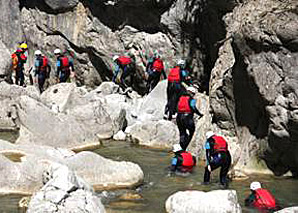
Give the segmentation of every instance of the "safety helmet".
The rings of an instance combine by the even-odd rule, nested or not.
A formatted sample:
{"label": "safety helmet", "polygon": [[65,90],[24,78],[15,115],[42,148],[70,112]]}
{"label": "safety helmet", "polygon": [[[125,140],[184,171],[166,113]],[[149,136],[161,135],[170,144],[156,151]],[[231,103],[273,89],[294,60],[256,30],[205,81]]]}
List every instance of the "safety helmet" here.
{"label": "safety helmet", "polygon": [[23,49],[27,49],[28,47],[29,46],[25,43],[22,43],[22,45],[21,43],[19,47]]}
{"label": "safety helmet", "polygon": [[186,65],[185,64],[186,62],[184,61],[186,60],[180,59],[177,61],[177,65],[180,66]]}
{"label": "safety helmet", "polygon": [[116,61],[119,57],[120,56],[116,55],[113,57],[113,61]]}
{"label": "safety helmet", "polygon": [[34,53],[34,55],[42,55],[41,51],[40,50],[36,50]]}
{"label": "safety helmet", "polygon": [[259,182],[252,182],[250,185],[250,189],[252,190],[256,190],[260,188],[261,188],[261,183]]}
{"label": "safety helmet", "polygon": [[181,146],[179,145],[181,144],[174,144],[173,147],[173,152],[177,152],[182,150]]}
{"label": "safety helmet", "polygon": [[160,54],[158,50],[154,50],[153,55],[155,58],[160,58]]}
{"label": "safety helmet", "polygon": [[187,91],[192,93],[193,94],[197,93],[196,92],[196,89],[194,87],[190,86],[186,88]]}
{"label": "safety helmet", "polygon": [[206,131],[206,138],[207,140],[216,134],[212,131],[208,131],[207,133]]}
{"label": "safety helmet", "polygon": [[61,52],[61,50],[59,49],[55,49],[54,52],[54,54],[60,54]]}

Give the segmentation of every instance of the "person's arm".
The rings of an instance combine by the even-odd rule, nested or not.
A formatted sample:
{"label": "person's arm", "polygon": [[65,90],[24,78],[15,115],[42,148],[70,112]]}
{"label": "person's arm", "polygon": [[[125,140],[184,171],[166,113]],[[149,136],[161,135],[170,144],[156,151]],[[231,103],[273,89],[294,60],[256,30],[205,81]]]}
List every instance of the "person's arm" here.
{"label": "person's arm", "polygon": [[184,81],[187,85],[191,85],[192,83],[191,79],[187,70],[182,70],[181,73],[183,83]]}
{"label": "person's arm", "polygon": [[33,72],[35,77],[38,73],[39,67],[40,67],[39,60],[37,59],[35,59],[34,64],[34,71]]}
{"label": "person's arm", "polygon": [[162,69],[162,72],[161,70],[163,77],[163,79],[167,79],[167,76],[164,69]]}
{"label": "person's arm", "polygon": [[205,144],[206,154],[206,166],[209,166],[211,161],[211,147],[210,142],[208,139]]}
{"label": "person's arm", "polygon": [[175,157],[172,158],[170,171],[172,172],[176,171],[178,163],[178,159],[176,155]]}
{"label": "person's arm", "polygon": [[199,111],[196,107],[196,100],[195,99],[191,99],[190,102],[190,106],[193,112],[200,116],[201,118],[203,115],[203,114],[199,112]]}
{"label": "person's arm", "polygon": [[115,64],[114,68],[115,66],[114,74],[112,80],[114,83],[115,83],[118,73],[120,69],[120,67],[116,62]]}
{"label": "person's arm", "polygon": [[252,206],[254,201],[255,201],[255,197],[254,193],[252,193],[249,195],[250,196],[245,199],[245,206]]}
{"label": "person's arm", "polygon": [[56,72],[56,77],[59,77],[59,74],[61,70],[61,60],[59,59],[57,59],[56,64],[57,69]]}

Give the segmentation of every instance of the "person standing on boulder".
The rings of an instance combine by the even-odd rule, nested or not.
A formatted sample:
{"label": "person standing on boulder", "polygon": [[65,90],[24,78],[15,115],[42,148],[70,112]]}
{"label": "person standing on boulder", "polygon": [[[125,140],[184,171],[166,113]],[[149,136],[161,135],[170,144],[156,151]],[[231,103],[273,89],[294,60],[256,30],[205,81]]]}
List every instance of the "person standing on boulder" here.
{"label": "person standing on boulder", "polygon": [[278,210],[278,205],[277,207],[276,201],[273,195],[267,190],[261,187],[261,183],[259,182],[252,182],[250,185],[251,193],[248,198],[245,199],[245,205],[254,207],[260,210],[269,210],[273,211],[274,210]]}
{"label": "person standing on boulder", "polygon": [[[120,83],[120,85],[126,87],[124,88],[132,87],[133,83],[133,78],[135,71],[135,67],[132,58],[127,56],[121,56],[115,55],[113,58],[113,60],[116,66],[112,80],[115,83]],[[125,82],[128,77],[130,77],[130,81],[128,85]]]}
{"label": "person standing on boulder", "polygon": [[183,92],[185,93],[179,98],[177,110],[178,114],[176,118],[176,122],[179,130],[180,138],[180,144],[183,150],[185,151],[191,140],[195,131],[194,113],[198,114],[201,118],[203,116],[196,107],[196,100],[192,97],[196,94],[196,89],[193,87],[187,87],[187,92]]}
{"label": "person standing on boulder", "polygon": [[190,152],[187,152],[182,149],[180,145],[181,144],[174,144],[173,147],[173,151],[175,155],[173,158],[172,158],[170,171],[172,172],[176,172],[176,171],[181,173],[192,172],[193,167],[196,165],[196,160],[194,156],[192,156]]}
{"label": "person standing on boulder", "polygon": [[170,70],[168,77],[167,94],[167,103],[165,107],[165,117],[166,115],[168,120],[172,120],[172,116],[176,114],[177,110],[177,106],[181,92],[185,90],[185,86],[187,86],[189,82],[190,78],[188,75],[188,73],[185,68],[186,63],[185,60],[179,59],[176,66]]}
{"label": "person standing on boulder", "polygon": [[73,68],[74,67],[72,62],[67,56],[62,54],[60,49],[56,49],[55,48],[54,53],[57,59],[56,64],[57,69],[56,74],[57,81],[61,83],[63,82],[67,82],[70,76],[70,73],[74,71]]}
{"label": "person standing on boulder", "polygon": [[36,50],[35,52],[34,73],[35,78],[37,78],[37,80],[40,92],[41,94],[44,90],[44,85],[46,77],[47,78],[49,71],[50,73],[50,68],[47,57],[46,56],[42,56],[42,54],[40,50]]}
{"label": "person standing on boulder", "polygon": [[150,58],[146,67],[146,71],[148,74],[148,78],[146,86],[147,92],[148,93],[150,93],[156,86],[160,80],[161,73],[162,74],[164,79],[168,78],[167,77],[164,68],[163,62],[160,57],[160,54],[156,51],[153,56],[154,57]]}
{"label": "person standing on boulder", "polygon": [[230,153],[228,149],[228,145],[226,141],[222,136],[218,136],[214,134],[211,130],[206,133],[206,141],[205,145],[206,153],[206,164],[204,176],[204,180],[203,184],[209,184],[211,172],[216,169],[220,167],[221,167],[220,174],[220,184],[226,188],[227,188],[228,184],[227,180],[227,176],[231,163],[231,157]]}
{"label": "person standing on boulder", "polygon": [[22,86],[24,86],[24,82],[25,78],[24,73],[24,64],[26,63],[27,59],[27,57],[25,53],[26,49],[24,45],[21,46],[24,48],[19,48],[11,55],[12,61],[12,71],[14,72],[15,76],[15,84]]}

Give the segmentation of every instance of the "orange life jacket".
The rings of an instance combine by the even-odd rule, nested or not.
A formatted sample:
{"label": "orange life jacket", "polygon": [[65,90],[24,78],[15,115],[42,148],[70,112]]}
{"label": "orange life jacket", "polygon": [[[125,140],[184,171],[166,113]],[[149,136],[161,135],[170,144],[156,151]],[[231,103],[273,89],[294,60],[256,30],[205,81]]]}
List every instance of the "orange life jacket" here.
{"label": "orange life jacket", "polygon": [[181,96],[178,103],[178,113],[191,113],[192,111],[190,107],[189,100],[190,102],[190,97],[188,96]]}
{"label": "orange life jacket", "polygon": [[132,63],[132,61],[130,57],[122,56],[118,58],[118,62],[119,61],[121,65],[127,65],[131,63]]}
{"label": "orange life jacket", "polygon": [[214,147],[214,152],[226,152],[228,150],[228,146],[226,141],[223,137],[219,136],[216,136],[216,135],[212,137],[214,139],[215,143],[213,149]]}
{"label": "orange life jacket", "polygon": [[191,153],[187,152],[183,152],[181,153],[183,160],[182,166],[191,167],[195,166],[194,165],[194,161],[192,156]]}
{"label": "orange life jacket", "polygon": [[158,59],[155,59],[152,66],[152,70],[154,70],[160,72],[164,69],[163,61],[161,59],[157,58]]}
{"label": "orange life jacket", "polygon": [[178,67],[173,68],[171,69],[169,74],[168,77],[168,81],[171,82],[179,82],[180,84],[180,68]]}
{"label": "orange life jacket", "polygon": [[260,188],[260,189],[255,190],[255,194],[256,198],[254,202],[253,201],[253,206],[257,208],[275,209],[276,207],[276,201],[274,197],[268,190]]}

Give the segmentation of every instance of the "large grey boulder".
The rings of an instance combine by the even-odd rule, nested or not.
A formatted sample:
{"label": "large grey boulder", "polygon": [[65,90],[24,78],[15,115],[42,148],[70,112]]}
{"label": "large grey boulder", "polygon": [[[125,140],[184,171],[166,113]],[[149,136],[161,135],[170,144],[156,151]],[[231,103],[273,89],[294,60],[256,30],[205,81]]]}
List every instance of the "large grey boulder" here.
{"label": "large grey boulder", "polygon": [[51,9],[56,10],[63,10],[70,9],[74,7],[78,4],[79,0],[66,0],[68,1],[62,0],[45,0],[45,2]]}
{"label": "large grey boulder", "polygon": [[[72,170],[76,171],[78,175],[82,177],[96,189],[105,189],[124,188],[134,186],[139,184],[143,181],[144,175],[140,167],[136,164],[129,162],[122,161],[120,162],[110,160],[93,153],[87,152],[82,152],[77,154],[66,159],[66,163]],[[92,173],[89,172],[92,171]]]}
{"label": "large grey boulder", "polygon": [[[50,179],[46,176],[42,176],[43,171],[49,168],[52,163],[56,163],[64,165],[68,167],[85,180],[96,189],[113,189],[130,187],[138,185],[143,181],[144,175],[140,167],[133,163],[124,161],[120,162],[110,160],[91,152],[82,152],[77,154],[70,150],[66,149],[35,145],[15,145],[0,139],[0,166],[3,174],[0,178],[0,194],[8,194],[12,193],[27,194],[31,194],[41,188],[46,179]],[[67,185],[63,184],[59,187],[73,188],[71,184]]]}
{"label": "large grey boulder", "polygon": [[90,186],[82,179],[78,176],[66,166],[56,163],[52,163],[48,169],[44,171],[43,176],[45,176],[44,181],[44,186],[37,192],[33,195],[30,201],[27,212],[29,213],[40,212],[74,212],[78,213],[82,212],[93,212],[104,213],[105,209],[100,200],[94,193]]}
{"label": "large grey boulder", "polygon": [[170,196],[167,200],[165,205],[166,207],[166,211],[170,213],[181,213],[196,212],[209,213],[228,212],[241,213],[241,207],[238,201],[236,191],[232,190],[216,190],[208,192],[196,191],[184,191],[178,192]]}
{"label": "large grey boulder", "polygon": [[161,148],[171,148],[173,144],[178,143],[179,143],[179,134],[177,126],[173,123],[174,122],[164,120],[161,120],[157,121],[150,121],[138,122],[133,125],[128,127],[125,131],[132,142],[137,143],[141,145],[152,147]]}
{"label": "large grey boulder", "polygon": [[21,96],[18,106],[18,118],[21,125],[20,132],[20,136],[16,143],[19,144],[35,144],[77,149],[87,146],[95,146],[99,144],[99,138],[110,138],[113,134],[113,130],[112,121],[108,114],[102,109],[100,102],[85,102],[81,105],[76,105],[69,109],[69,114],[59,113],[57,114],[47,107],[39,102],[26,96]]}
{"label": "large grey boulder", "polygon": [[7,78],[5,79],[9,80],[11,76],[11,72],[10,68],[11,64],[11,60],[10,53],[2,41],[0,39],[0,79],[3,78]]}
{"label": "large grey boulder", "polygon": [[292,207],[290,207],[282,209],[283,210],[276,211],[276,213],[293,213],[298,212],[298,207],[296,206]]}
{"label": "large grey boulder", "polygon": [[15,85],[11,85],[5,82],[0,82],[0,107],[1,105],[0,112],[0,129],[5,130],[16,130],[19,128],[19,124],[17,120],[18,116],[16,106],[20,96],[22,95],[26,95],[31,97],[37,100],[39,100],[39,94],[38,89],[32,86],[26,87],[26,88]]}

